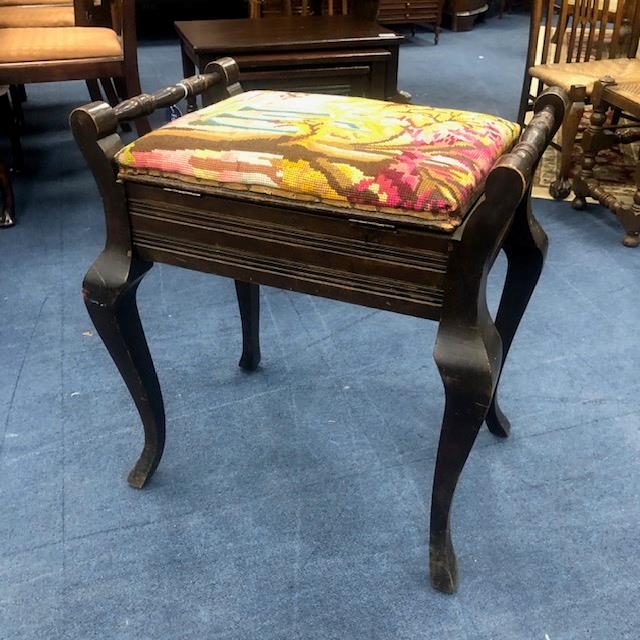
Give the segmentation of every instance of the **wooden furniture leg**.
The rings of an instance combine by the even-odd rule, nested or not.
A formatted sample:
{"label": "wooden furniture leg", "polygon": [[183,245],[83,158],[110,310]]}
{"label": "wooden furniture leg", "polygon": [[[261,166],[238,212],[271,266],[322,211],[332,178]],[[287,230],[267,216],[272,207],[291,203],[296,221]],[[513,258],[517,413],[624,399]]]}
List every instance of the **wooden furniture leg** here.
{"label": "wooden furniture leg", "polygon": [[[474,323],[462,328],[453,323],[441,322],[434,356],[445,387],[446,402],[436,462],[432,496],[429,555],[430,576],[433,587],[447,593],[455,592],[458,582],[457,562],[451,539],[450,522],[450,513],[454,492],[460,475],[487,412],[493,390],[493,380],[496,374],[490,363],[500,359],[499,339],[496,335],[488,346],[483,339],[481,323],[488,323],[488,315],[479,323]],[[470,357],[465,363],[456,354],[460,353],[461,339],[464,345],[464,350]]]}
{"label": "wooden furniture leg", "polygon": [[[511,344],[542,270],[548,243],[546,235],[531,212],[530,196],[526,196],[517,208],[513,224],[505,240],[503,247],[508,259],[508,269],[495,324],[502,340],[502,364],[500,368],[501,373]],[[489,430],[496,436],[507,437],[510,432],[510,423],[499,407],[496,388],[486,419]]]}
{"label": "wooden furniture leg", "polygon": [[89,93],[90,97],[92,101],[102,101],[103,99],[99,86],[97,79],[87,79],[86,82],[87,89]]}
{"label": "wooden furniture leg", "polygon": [[0,190],[2,197],[0,200],[0,228],[13,226],[15,223],[15,206],[13,192],[9,173],[5,165],[0,160]]}
{"label": "wooden furniture leg", "polygon": [[165,420],[163,400],[158,380],[140,320],[136,303],[136,292],[142,278],[151,265],[137,261],[122,253],[118,245],[108,242],[105,250],[87,273],[83,285],[83,293],[85,304],[94,325],[122,376],[136,405],[143,424],[145,439],[143,451],[128,477],[128,483],[134,488],[142,488],[148,479],[154,472],[161,458],[165,441]]}
{"label": "wooden furniture leg", "polygon": [[576,101],[572,105],[563,122],[561,133],[561,160],[559,174],[555,181],[549,186],[549,193],[555,199],[564,199],[571,193],[572,185],[572,181],[570,176],[572,156],[574,146],[577,136],[579,127],[585,107],[584,101]]}
{"label": "wooden furniture leg", "polygon": [[242,327],[243,348],[239,366],[248,371],[252,371],[257,368],[261,358],[259,336],[259,285],[243,282],[236,280],[235,285],[239,307]]}

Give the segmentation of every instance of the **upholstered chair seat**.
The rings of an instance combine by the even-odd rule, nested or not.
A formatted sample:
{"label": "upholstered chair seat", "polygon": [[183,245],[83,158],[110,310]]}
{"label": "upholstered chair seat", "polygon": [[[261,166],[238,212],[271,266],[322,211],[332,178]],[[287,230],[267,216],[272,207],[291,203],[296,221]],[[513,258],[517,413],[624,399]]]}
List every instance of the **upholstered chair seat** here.
{"label": "upholstered chair seat", "polygon": [[315,201],[348,211],[364,209],[386,215],[418,217],[429,226],[449,233],[459,225],[484,188],[485,180],[497,159],[510,150],[519,136],[519,126],[495,116],[445,109],[390,103],[360,98],[271,91],[250,91],[194,112],[134,141],[116,156],[123,180],[170,180],[192,190],[229,189],[259,192],[289,200]]}
{"label": "upholstered chair seat", "polygon": [[2,6],[0,3],[0,28],[35,27],[73,27],[75,23],[73,6],[34,5],[14,6]]}
{"label": "upholstered chair seat", "polygon": [[53,29],[44,28],[14,28],[0,29],[0,63],[10,63],[97,58],[112,58],[121,59],[123,54],[121,41],[115,32],[111,29],[99,27],[62,27]]}

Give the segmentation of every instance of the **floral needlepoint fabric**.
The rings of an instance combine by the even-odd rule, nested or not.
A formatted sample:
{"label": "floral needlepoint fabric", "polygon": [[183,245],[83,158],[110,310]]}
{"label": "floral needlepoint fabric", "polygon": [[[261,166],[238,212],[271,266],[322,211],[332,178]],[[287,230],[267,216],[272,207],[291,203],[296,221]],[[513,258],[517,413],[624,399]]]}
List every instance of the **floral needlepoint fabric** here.
{"label": "floral needlepoint fabric", "polygon": [[150,176],[227,189],[245,189],[283,198],[313,200],[332,206],[374,210],[419,218],[446,232],[457,227],[483,188],[485,180],[495,161],[512,147],[520,133],[518,125],[494,116],[455,110],[391,103],[351,97],[269,91],[251,91],[223,101],[180,118],[137,140],[121,150],[117,157],[121,177],[133,180]]}

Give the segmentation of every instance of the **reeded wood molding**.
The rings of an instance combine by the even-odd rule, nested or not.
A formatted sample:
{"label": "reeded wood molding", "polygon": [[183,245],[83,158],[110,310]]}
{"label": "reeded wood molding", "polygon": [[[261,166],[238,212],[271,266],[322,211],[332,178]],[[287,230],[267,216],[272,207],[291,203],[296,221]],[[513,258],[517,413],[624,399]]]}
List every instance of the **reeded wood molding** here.
{"label": "reeded wood molding", "polygon": [[[437,287],[400,281],[396,279],[355,273],[349,271],[326,267],[319,265],[258,254],[231,248],[226,246],[214,246],[181,240],[177,241],[169,237],[144,231],[133,231],[133,242],[137,251],[147,259],[152,259],[160,255],[164,256],[162,262],[170,262],[169,255],[176,256],[175,264],[179,264],[187,258],[200,260],[212,265],[211,272],[219,274],[221,265],[243,269],[249,272],[267,274],[309,283],[316,286],[327,286],[392,300],[420,305],[435,312],[443,305],[443,290]],[[383,305],[371,305],[383,308],[391,308],[391,303]],[[431,317],[433,312],[426,316]]]}
{"label": "reeded wood molding", "polygon": [[211,230],[221,230],[244,237],[267,238],[272,242],[285,243],[294,243],[299,246],[362,258],[381,260],[414,266],[438,274],[445,274],[448,260],[448,253],[421,249],[402,248],[371,243],[367,241],[328,235],[305,230],[302,232],[286,226],[258,220],[254,218],[244,219],[231,213],[225,214],[218,212],[203,211],[197,207],[189,208],[171,203],[165,204],[155,201],[153,203],[129,197],[129,209],[132,215],[161,221],[174,222]]}

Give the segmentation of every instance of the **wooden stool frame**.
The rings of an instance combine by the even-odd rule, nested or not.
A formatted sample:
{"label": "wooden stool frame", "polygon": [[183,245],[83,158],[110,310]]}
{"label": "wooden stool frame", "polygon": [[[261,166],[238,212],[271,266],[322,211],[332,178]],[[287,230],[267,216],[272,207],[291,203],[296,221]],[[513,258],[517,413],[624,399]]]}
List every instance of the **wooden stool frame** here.
{"label": "wooden stool frame", "polygon": [[[511,427],[497,404],[496,390],[504,360],[543,265],[548,240],[530,211],[530,183],[537,163],[561,122],[569,100],[560,89],[551,89],[537,100],[535,117],[514,149],[500,158],[487,179],[485,191],[459,228],[449,234],[432,230],[416,218],[334,208],[323,204],[292,201],[249,192],[203,188],[197,193],[181,182],[150,177],[145,183],[119,180],[113,157],[124,145],[117,131],[119,123],[135,119],[194,95],[203,94],[205,105],[240,92],[237,64],[229,58],[210,63],[204,74],[184,80],[181,84],[125,101],[114,108],[96,101],[71,113],[72,131],[97,181],[105,209],[107,232],[106,247],[85,276],[82,295],[92,320],[129,389],[144,425],[145,446],[127,481],[139,489],[150,479],[160,460],[165,442],[165,417],[161,391],[136,306],[136,287],[155,261],[234,278],[244,338],[240,367],[255,370],[260,360],[259,331],[259,284],[267,285],[439,321],[434,356],[445,387],[446,401],[434,476],[430,536],[430,571],[433,587],[451,594],[457,587],[457,564],[451,540],[449,515],[454,491],[468,454],[484,421],[495,435],[506,438]],[[485,292],[488,272],[501,248],[508,256],[508,272],[495,323],[488,311]]]}

